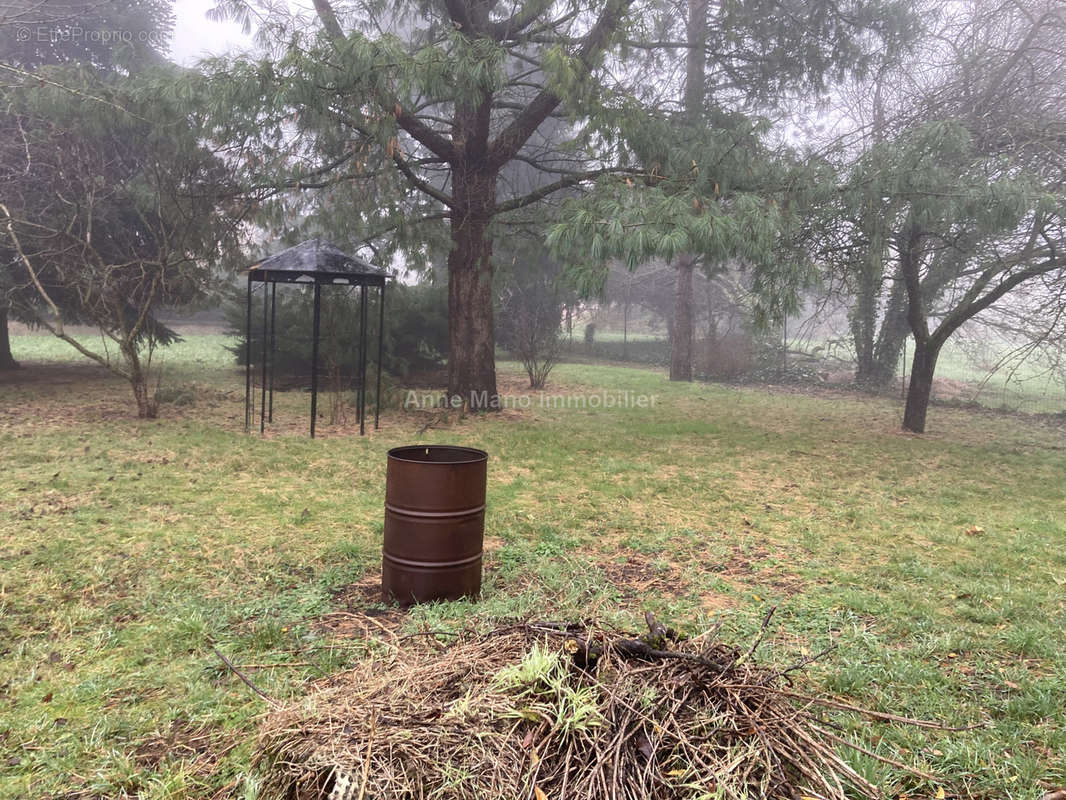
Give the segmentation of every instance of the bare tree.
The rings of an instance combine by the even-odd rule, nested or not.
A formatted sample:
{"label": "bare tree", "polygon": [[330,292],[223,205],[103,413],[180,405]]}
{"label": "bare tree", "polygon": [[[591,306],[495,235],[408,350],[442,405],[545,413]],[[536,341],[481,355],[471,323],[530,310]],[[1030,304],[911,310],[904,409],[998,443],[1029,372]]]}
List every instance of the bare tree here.
{"label": "bare tree", "polygon": [[561,265],[547,256],[535,235],[528,234],[501,245],[500,313],[497,327],[499,342],[523,364],[531,389],[542,389],[558,359],[561,346],[561,328],[564,306],[573,300],[574,294],[566,284]]}

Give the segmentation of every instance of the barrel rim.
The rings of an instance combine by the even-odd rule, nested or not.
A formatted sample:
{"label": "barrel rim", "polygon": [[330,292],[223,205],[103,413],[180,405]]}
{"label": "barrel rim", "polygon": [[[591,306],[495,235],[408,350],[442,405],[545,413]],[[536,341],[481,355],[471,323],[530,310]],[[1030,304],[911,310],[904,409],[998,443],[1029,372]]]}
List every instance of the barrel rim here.
{"label": "barrel rim", "polygon": [[[389,459],[413,464],[448,466],[484,462],[488,460],[488,452],[475,448],[452,445],[407,445],[392,448],[386,453]],[[411,458],[406,455],[421,451],[428,451],[430,450],[438,452],[444,451],[454,454],[464,454],[466,458],[452,459],[445,461],[432,461],[421,458]]]}

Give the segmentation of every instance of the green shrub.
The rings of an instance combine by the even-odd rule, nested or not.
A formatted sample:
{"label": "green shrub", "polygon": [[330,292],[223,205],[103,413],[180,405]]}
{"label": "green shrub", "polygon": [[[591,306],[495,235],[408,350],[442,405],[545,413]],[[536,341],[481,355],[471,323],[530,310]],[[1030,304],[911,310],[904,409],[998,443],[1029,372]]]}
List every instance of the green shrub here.
{"label": "green shrub", "polygon": [[[447,288],[428,283],[412,285],[390,282],[386,291],[383,369],[386,373],[402,378],[415,374],[438,370],[446,363],[448,349]],[[280,285],[277,290],[275,348],[276,384],[280,389],[308,385],[311,370],[313,318],[313,293],[309,287]],[[327,286],[323,291],[320,320],[319,369],[322,376],[332,376],[348,387],[357,380],[360,301],[358,290]],[[238,364],[245,365],[246,296],[240,290],[226,303],[225,312],[230,331],[238,336],[238,343],[230,348]],[[379,310],[377,292],[368,291],[367,313],[368,377],[374,373],[378,354],[377,329]],[[261,289],[253,295],[252,320],[252,363],[257,366],[262,356],[263,294]]]}

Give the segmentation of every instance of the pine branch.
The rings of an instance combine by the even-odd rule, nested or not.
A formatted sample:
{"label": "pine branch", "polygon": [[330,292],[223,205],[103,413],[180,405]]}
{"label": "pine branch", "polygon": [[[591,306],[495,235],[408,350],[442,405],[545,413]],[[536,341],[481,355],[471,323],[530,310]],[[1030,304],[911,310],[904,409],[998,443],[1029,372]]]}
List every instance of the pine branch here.
{"label": "pine branch", "polygon": [[604,168],[584,172],[571,174],[559,180],[541,187],[519,198],[515,198],[499,204],[494,208],[494,214],[500,214],[528,206],[548,197],[558,191],[584,183],[606,175],[615,174],[644,175],[644,170],[629,168]]}
{"label": "pine branch", "polygon": [[[561,102],[562,98],[551,89],[544,89],[518,114],[489,147],[488,160],[489,169],[499,169],[516,155],[529,138]],[[591,72],[594,62],[605,49],[626,11],[635,0],[616,0],[607,6],[584,38],[575,58],[587,72]]]}

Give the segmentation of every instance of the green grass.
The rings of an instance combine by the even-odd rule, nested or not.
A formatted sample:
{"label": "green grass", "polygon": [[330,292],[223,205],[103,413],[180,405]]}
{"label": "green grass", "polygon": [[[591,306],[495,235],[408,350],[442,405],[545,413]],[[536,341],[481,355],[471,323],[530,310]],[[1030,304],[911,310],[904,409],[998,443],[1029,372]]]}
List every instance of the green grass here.
{"label": "green grass", "polygon": [[[986,363],[980,364],[956,342],[948,341],[938,359],[936,378],[943,384],[934,395],[944,394],[936,399],[952,404],[968,404],[982,407],[1015,412],[1053,414],[1066,412],[1066,385],[1061,374],[1057,374],[1030,358],[1018,364],[1017,358],[1010,359],[1005,345],[998,352],[990,346]],[[663,334],[636,334],[628,337],[631,345],[627,360],[633,363],[664,364],[669,362],[669,346]],[[572,344],[566,343],[566,350],[579,357],[588,356],[622,360],[620,331],[597,331],[596,344],[590,350],[578,336]],[[905,372],[909,375],[914,342],[908,339],[906,346],[907,363]],[[848,366],[837,361],[827,361],[824,368],[835,373]],[[802,345],[809,350],[818,345],[820,340],[811,340]],[[897,374],[896,386],[901,385]]]}
{"label": "green grass", "polygon": [[[428,432],[421,440],[481,446],[491,452],[485,586],[482,601],[421,605],[405,618],[407,629],[488,625],[501,617],[600,618],[633,625],[645,608],[691,632],[723,619],[723,637],[746,643],[772,604],[779,608],[760,658],[786,664],[833,641],[837,647],[807,676],[814,688],[889,712],[986,726],[960,734],[848,723],[870,747],[942,774],[964,796],[1032,799],[1042,788],[1066,783],[1066,439],[1061,430],[983,413],[934,407],[925,438],[900,434],[896,405],[876,399],[670,384],[657,371],[563,364],[550,391],[637,392],[657,397],[653,409],[543,409],[475,417]],[[228,784],[234,796],[256,796],[250,770],[256,719],[266,705],[223,667],[211,647],[228,655],[273,697],[298,697],[312,680],[369,654],[374,644],[325,630],[318,620],[340,607],[336,593],[352,583],[373,584],[379,569],[385,450],[414,440],[426,417],[391,411],[371,438],[329,434],[313,442],[302,436],[306,395],[280,396],[277,410],[293,434],[264,439],[243,434],[240,379],[216,337],[190,337],[167,361],[196,391],[194,406],[165,406],[158,422],[130,419],[125,388],[108,379],[42,380],[43,366],[0,390],[0,797],[206,797]],[[935,791],[869,759],[854,762],[894,795],[932,796]],[[16,340],[16,357],[28,358],[25,341]]]}
{"label": "green grass", "polygon": [[[237,338],[221,334],[192,333],[184,336],[182,341],[157,351],[154,358],[154,364],[163,371],[164,380],[191,378],[204,371],[217,372],[233,366],[234,356],[225,348],[234,346]],[[11,337],[12,354],[17,361],[56,363],[68,363],[93,364],[91,360],[81,355],[66,343],[46,333],[30,333]],[[81,332],[75,338],[93,352],[104,353],[105,349],[99,336]],[[116,354],[112,344],[111,355]]]}

